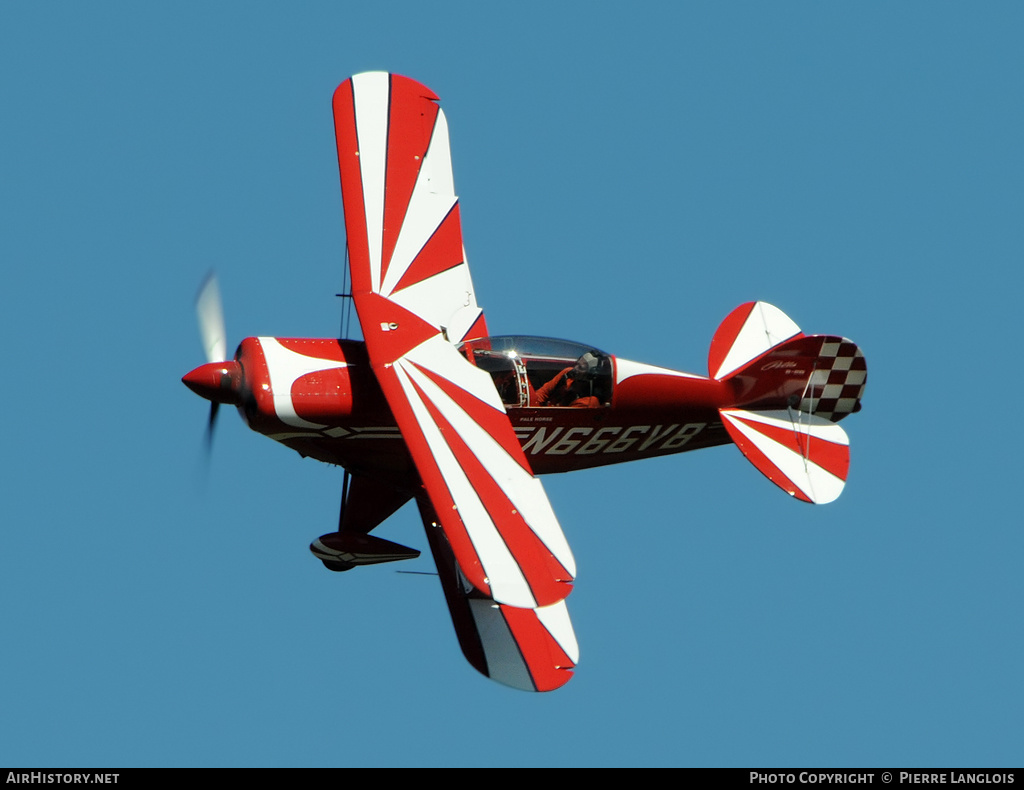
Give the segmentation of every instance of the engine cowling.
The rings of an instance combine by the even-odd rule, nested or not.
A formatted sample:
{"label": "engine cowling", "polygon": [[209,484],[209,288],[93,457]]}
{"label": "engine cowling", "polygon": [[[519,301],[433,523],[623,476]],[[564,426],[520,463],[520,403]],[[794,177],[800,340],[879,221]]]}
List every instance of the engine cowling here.
{"label": "engine cowling", "polygon": [[253,337],[243,340],[235,357],[244,371],[243,397],[242,401],[244,417],[253,429],[270,434],[281,431],[283,427],[294,429],[323,430],[349,422],[356,408],[367,418],[389,414],[366,355],[364,344],[358,341],[327,339]]}

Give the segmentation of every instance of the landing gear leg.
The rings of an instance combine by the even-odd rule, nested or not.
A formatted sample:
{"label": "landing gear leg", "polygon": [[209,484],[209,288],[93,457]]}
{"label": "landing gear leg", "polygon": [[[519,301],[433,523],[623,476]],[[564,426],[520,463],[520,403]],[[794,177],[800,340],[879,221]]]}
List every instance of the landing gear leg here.
{"label": "landing gear leg", "polygon": [[[348,469],[344,469],[343,483],[338,525],[338,533],[342,532],[349,495],[351,477]],[[343,572],[353,569],[357,565],[337,559],[326,559],[321,557],[322,564],[329,570],[336,572]]]}

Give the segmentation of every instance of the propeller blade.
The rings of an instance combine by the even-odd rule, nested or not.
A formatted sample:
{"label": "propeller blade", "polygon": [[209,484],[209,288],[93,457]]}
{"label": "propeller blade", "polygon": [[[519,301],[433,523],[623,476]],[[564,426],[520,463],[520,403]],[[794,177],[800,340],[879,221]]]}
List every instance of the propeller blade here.
{"label": "propeller blade", "polygon": [[212,445],[215,426],[220,404],[214,400],[211,406],[207,427],[204,438],[204,446],[207,457],[212,453]]}
{"label": "propeller blade", "polygon": [[211,271],[203,282],[196,299],[196,309],[202,344],[208,362],[221,362],[227,360],[227,343],[222,304],[218,282],[215,274]]}
{"label": "propeller blade", "polygon": [[[201,340],[208,366],[212,363],[224,363],[237,366],[237,363],[229,362],[227,355],[227,342],[222,303],[219,286],[215,273],[211,270],[201,285],[196,298],[196,311]],[[186,376],[183,381],[202,396],[212,399],[204,440],[205,455],[208,460],[211,455],[214,432],[220,404],[207,390],[211,385],[207,379],[209,375],[204,376],[196,373],[204,369],[201,367]]]}

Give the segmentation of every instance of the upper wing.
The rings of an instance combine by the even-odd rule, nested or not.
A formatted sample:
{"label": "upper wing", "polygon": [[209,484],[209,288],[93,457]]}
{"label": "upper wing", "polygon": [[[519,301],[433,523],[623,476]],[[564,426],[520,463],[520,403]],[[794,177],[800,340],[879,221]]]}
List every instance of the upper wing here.
{"label": "upper wing", "polygon": [[410,79],[384,73],[366,73],[343,83],[334,94],[334,114],[354,298],[370,361],[461,570],[473,586],[498,603],[531,609],[564,600],[575,574],[575,563],[539,480],[534,478],[490,377],[467,361],[453,346],[464,338],[486,333],[481,309],[477,306],[463,251],[457,199],[453,187],[446,121],[432,92]]}
{"label": "upper wing", "polygon": [[458,202],[453,185],[447,122],[430,89],[410,79],[380,71],[356,75],[336,89],[333,105],[354,293],[375,293],[397,304],[443,333],[455,344],[466,338],[487,335],[481,311],[477,305],[463,247]]}

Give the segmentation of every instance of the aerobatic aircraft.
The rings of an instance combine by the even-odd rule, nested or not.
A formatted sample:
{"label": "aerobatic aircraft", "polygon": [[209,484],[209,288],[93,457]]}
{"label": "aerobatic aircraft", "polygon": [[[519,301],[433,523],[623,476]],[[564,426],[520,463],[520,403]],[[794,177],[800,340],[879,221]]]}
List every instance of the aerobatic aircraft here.
{"label": "aerobatic aircraft", "polygon": [[584,344],[546,338],[490,334],[472,284],[461,235],[459,203],[454,189],[447,122],[434,93],[413,79],[382,72],[356,74],[336,89],[333,105],[352,293],[364,340],[247,337],[229,360],[216,280],[207,280],[196,305],[207,362],[184,376],[184,384],[211,402],[210,429],[220,403],[235,404],[249,427],[310,458],[345,468],[338,529],[312,542],[311,552],[333,571],[416,557],[420,552],[369,534],[405,503],[415,499],[462,651],[473,667],[493,680],[523,690],[548,691],[564,685],[573,674],[579,651],[565,602],[577,573],[575,561],[538,476],[684,452],[733,442],[758,470],[791,496],[810,503],[829,503],[842,492],[849,465],[848,437],[837,422],[859,409],[866,381],[866,359],[854,343],[837,335],[805,335],[781,310],[763,302],[742,304],[726,317],[711,340],[707,377],[626,360]]}

